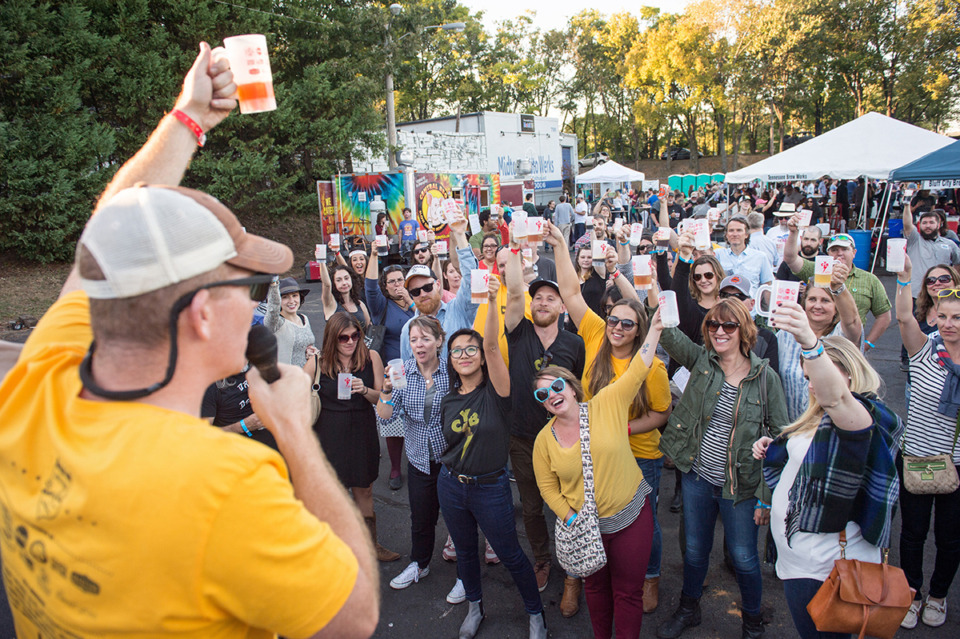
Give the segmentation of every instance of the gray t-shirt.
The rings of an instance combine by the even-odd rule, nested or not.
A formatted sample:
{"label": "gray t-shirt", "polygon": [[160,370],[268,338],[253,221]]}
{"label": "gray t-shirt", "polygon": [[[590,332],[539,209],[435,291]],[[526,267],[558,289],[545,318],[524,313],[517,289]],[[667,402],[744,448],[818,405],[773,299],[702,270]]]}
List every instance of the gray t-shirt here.
{"label": "gray t-shirt", "polygon": [[574,212],[573,206],[566,202],[562,202],[557,205],[554,214],[554,224],[561,227],[566,224],[570,224],[573,218]]}
{"label": "gray t-shirt", "polygon": [[928,269],[939,264],[954,265],[960,263],[960,248],[948,239],[940,236],[933,240],[926,240],[921,237],[919,230],[914,230],[907,238],[907,252],[912,264],[912,280],[911,287],[912,297],[916,298],[920,293],[924,284],[922,278]]}

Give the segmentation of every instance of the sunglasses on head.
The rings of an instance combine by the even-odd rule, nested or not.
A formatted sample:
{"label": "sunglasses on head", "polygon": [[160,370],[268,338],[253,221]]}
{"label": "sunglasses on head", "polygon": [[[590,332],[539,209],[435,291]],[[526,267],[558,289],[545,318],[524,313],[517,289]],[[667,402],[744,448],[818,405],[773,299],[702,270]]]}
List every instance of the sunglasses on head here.
{"label": "sunglasses on head", "polygon": [[943,299],[948,298],[954,296],[960,299],[960,289],[954,288],[950,289],[946,289],[942,290],[937,293],[937,299]]}
{"label": "sunglasses on head", "polygon": [[741,301],[746,301],[750,298],[741,292],[729,292],[723,291],[719,293],[719,299],[728,299],[733,298],[737,299]]}
{"label": "sunglasses on head", "polygon": [[949,275],[943,274],[945,275],[927,277],[925,281],[927,285],[932,285],[936,283],[947,283],[952,281],[952,277]]}
{"label": "sunglasses on head", "polygon": [[431,282],[423,285],[424,286],[409,289],[409,294],[413,297],[417,297],[422,293],[432,293],[435,283]]}
{"label": "sunglasses on head", "polygon": [[346,344],[352,342],[356,342],[360,340],[360,332],[355,332],[350,334],[342,334],[338,335],[338,342],[342,344]]}
{"label": "sunglasses on head", "polygon": [[553,358],[553,353],[546,349],[541,359],[537,361],[536,369],[538,372],[541,371],[549,365]]}
{"label": "sunglasses on head", "polygon": [[403,268],[398,265],[391,265],[384,268],[383,271],[384,274],[387,275],[394,272],[401,272],[402,274]]}
{"label": "sunglasses on head", "polygon": [[715,273],[712,271],[708,271],[703,273],[694,273],[693,278],[695,282],[699,282],[703,277],[707,280],[713,280],[715,277]]}
{"label": "sunglasses on head", "polygon": [[461,359],[463,356],[472,357],[478,354],[480,349],[475,345],[469,345],[465,347],[458,347],[450,350],[450,355],[455,359]]}
{"label": "sunglasses on head", "polygon": [[534,392],[535,399],[541,403],[547,402],[551,394],[557,394],[561,393],[565,390],[566,384],[565,380],[562,378],[557,378],[547,387],[537,388]]}
{"label": "sunglasses on head", "polygon": [[609,327],[614,328],[619,324],[622,325],[623,329],[628,331],[631,330],[637,326],[637,322],[633,320],[614,316],[608,316],[606,319],[606,323]]}
{"label": "sunglasses on head", "polygon": [[716,333],[721,327],[725,333],[729,334],[740,328],[740,322],[730,321],[720,322],[713,320],[708,320],[706,324],[709,333]]}

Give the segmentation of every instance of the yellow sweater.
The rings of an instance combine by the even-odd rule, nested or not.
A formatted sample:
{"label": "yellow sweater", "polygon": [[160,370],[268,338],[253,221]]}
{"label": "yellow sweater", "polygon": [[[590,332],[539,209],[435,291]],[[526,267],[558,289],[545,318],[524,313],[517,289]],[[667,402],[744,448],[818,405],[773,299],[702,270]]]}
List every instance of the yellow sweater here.
{"label": "yellow sweater", "polygon": [[[632,453],[627,430],[629,408],[649,371],[638,354],[617,381],[603,389],[587,402],[595,483],[595,495],[599,517],[609,517],[619,512],[632,500],[643,477]],[[538,485],[543,499],[560,518],[565,518],[570,508],[579,513],[584,502],[581,453],[579,441],[569,448],[562,448],[554,437],[552,428],[556,418],[552,418],[540,432],[534,444],[533,461]]]}

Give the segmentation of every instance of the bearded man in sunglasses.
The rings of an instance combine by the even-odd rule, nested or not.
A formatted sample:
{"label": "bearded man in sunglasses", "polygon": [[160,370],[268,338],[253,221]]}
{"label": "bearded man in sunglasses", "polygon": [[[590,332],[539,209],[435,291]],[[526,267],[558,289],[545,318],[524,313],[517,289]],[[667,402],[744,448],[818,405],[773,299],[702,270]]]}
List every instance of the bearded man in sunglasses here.
{"label": "bearded man in sunglasses", "polygon": [[309,419],[309,379],[301,369],[280,364],[280,377],[269,387],[255,368],[248,371],[249,393],[257,415],[274,436],[284,457],[254,441],[215,429],[199,417],[203,392],[213,382],[242,370],[253,308],[266,297],[268,284],[293,264],[292,252],[283,245],[246,233],[237,218],[217,199],[177,186],[204,132],[216,127],[236,105],[236,88],[228,62],[203,43],[172,112],[162,119],[146,145],[113,177],[81,237],[75,265],[59,297],[33,332],[17,364],[0,387],[0,414],[6,435],[0,448],[6,463],[0,471],[0,500],[7,525],[31,555],[21,554],[8,535],[1,544],[5,578],[18,636],[227,636],[370,637],[379,616],[378,569],[364,524],[321,452]]}

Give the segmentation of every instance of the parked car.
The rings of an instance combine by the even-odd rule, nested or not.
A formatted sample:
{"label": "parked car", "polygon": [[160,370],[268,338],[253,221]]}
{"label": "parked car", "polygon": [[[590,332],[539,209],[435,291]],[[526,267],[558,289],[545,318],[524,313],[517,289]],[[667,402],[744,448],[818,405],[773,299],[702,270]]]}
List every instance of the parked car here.
{"label": "parked car", "polygon": [[[691,153],[689,149],[684,147],[677,148],[677,147],[671,148],[671,160],[685,160],[691,158]],[[661,154],[660,159],[665,160],[667,159],[667,155],[666,151]],[[703,158],[704,154],[698,150],[698,157]]]}
{"label": "parked car", "polygon": [[578,161],[579,168],[588,168],[597,166],[610,160],[609,155],[605,152],[595,152],[586,155]]}

